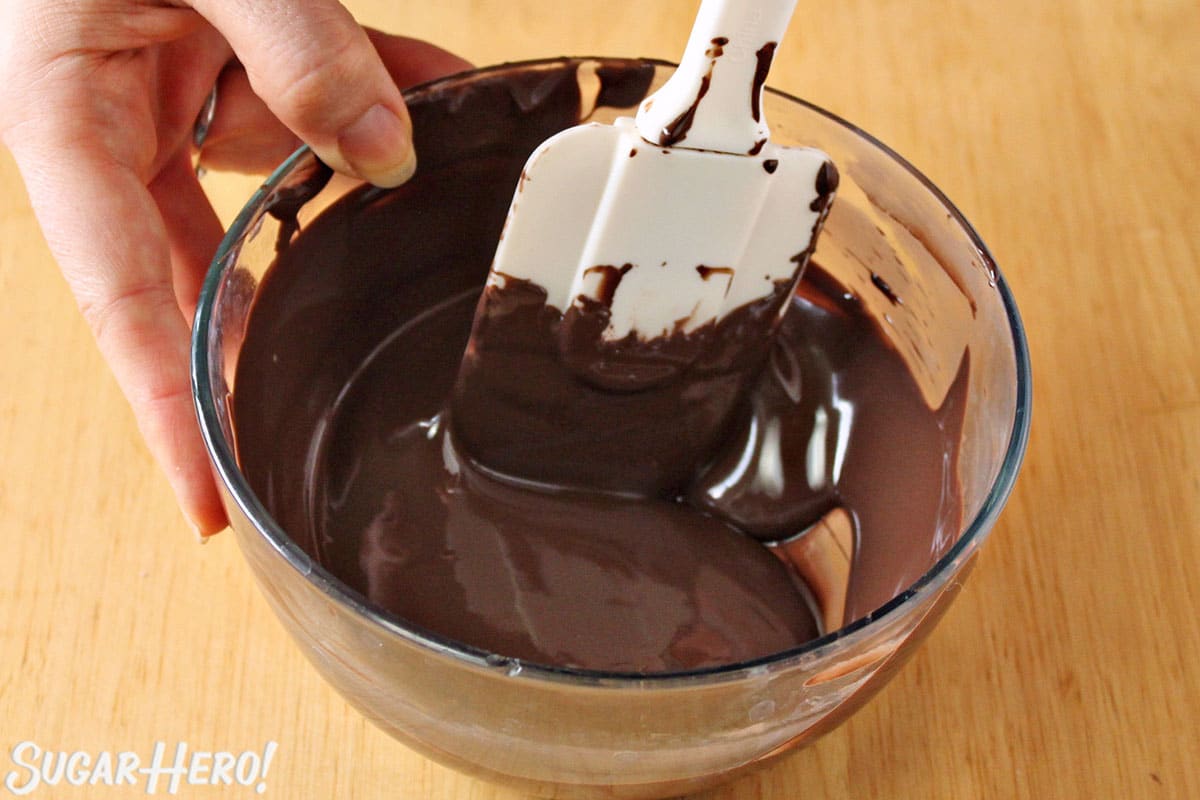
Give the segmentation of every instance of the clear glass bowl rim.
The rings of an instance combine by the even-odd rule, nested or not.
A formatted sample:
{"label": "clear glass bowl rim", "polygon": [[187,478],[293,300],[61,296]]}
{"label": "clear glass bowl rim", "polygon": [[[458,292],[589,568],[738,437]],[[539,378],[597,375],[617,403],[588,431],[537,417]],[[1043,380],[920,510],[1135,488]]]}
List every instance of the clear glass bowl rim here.
{"label": "clear glass bowl rim", "polygon": [[[203,438],[218,476],[241,511],[280,556],[318,590],[343,607],[422,648],[487,669],[519,663],[522,669],[513,678],[621,688],[685,686],[689,688],[738,679],[809,658],[819,659],[833,644],[866,636],[875,624],[893,615],[952,572],[983,543],[1011,493],[1028,443],[1032,405],[1031,367],[1027,340],[1013,295],[988,248],[961,212],[926,176],[880,140],[846,120],[798,97],[767,87],[769,93],[802,106],[843,127],[895,161],[936,197],[969,237],[995,279],[1009,325],[1015,359],[1016,403],[1011,433],[998,474],[975,517],[948,551],[907,589],[863,618],[800,646],[757,659],[695,670],[643,674],[580,669],[536,664],[500,656],[406,624],[336,578],[291,540],[260,501],[239,469],[231,444],[226,441],[212,396],[212,383],[208,365],[208,336],[218,289],[236,244],[257,221],[264,201],[298,163],[310,157],[311,151],[306,145],[293,152],[269,177],[244,206],[220,244],[204,280],[195,315],[191,348],[191,373],[193,397]],[[453,74],[410,88],[403,93],[408,101],[447,84],[488,73],[592,60],[639,63],[674,69],[677,65],[666,60],[579,56],[546,58],[497,64]]]}

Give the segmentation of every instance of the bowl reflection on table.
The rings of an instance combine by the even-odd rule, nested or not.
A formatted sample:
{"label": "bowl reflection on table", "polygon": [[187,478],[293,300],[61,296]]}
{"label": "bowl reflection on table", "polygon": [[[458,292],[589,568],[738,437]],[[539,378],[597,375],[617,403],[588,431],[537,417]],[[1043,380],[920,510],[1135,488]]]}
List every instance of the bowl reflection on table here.
{"label": "bowl reflection on table", "polygon": [[[817,249],[821,266],[864,302],[932,405],[937,403],[968,352],[968,390],[958,462],[962,524],[927,571],[876,611],[801,647],[751,662],[681,673],[648,675],[608,673],[527,664],[430,635],[377,607],[319,565],[305,545],[288,537],[238,466],[230,411],[240,347],[257,293],[274,261],[285,214],[268,213],[304,197],[298,220],[301,228],[356,184],[335,179],[309,199],[303,189],[317,166],[310,152],[302,149],[285,163],[250,201],[225,238],[207,278],[195,321],[193,379],[200,422],[236,538],[272,608],[323,676],[371,721],[407,745],[449,766],[546,796],[663,797],[693,791],[731,778],[826,733],[874,695],[926,635],[954,597],[1011,489],[1026,443],[1030,397],[1028,354],[1014,302],[986,248],[955,208],[920,173],[871,137],[828,113],[785,95],[769,91],[763,102],[775,142],[820,147],[831,156],[842,174],[837,199]],[[582,88],[598,66],[592,59],[533,62],[478,70],[417,88],[406,94],[410,105],[455,103],[455,112],[471,118],[470,92],[518,76],[527,84],[566,70],[578,71]],[[670,65],[604,59],[605,69],[653,69],[652,91],[671,73]],[[620,97],[621,109],[599,102],[586,119],[604,121],[626,113],[637,98]],[[872,288],[881,281],[906,299],[897,305]]]}

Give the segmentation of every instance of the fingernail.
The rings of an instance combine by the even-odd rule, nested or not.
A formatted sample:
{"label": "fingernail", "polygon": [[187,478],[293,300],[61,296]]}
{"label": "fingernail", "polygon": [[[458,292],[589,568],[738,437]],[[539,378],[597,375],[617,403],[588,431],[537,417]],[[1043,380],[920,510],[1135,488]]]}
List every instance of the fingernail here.
{"label": "fingernail", "polygon": [[209,540],[213,537],[214,533],[205,533],[199,525],[186,515],[183,516],[186,524],[199,544],[207,544]]}
{"label": "fingernail", "polygon": [[375,104],[353,123],[341,131],[338,137],[338,147],[341,157],[356,175],[376,185],[389,188],[405,183],[416,170],[416,156],[412,146],[410,127],[393,111],[381,104]]}
{"label": "fingernail", "polygon": [[206,544],[209,537],[204,535],[199,527],[195,524],[189,521],[189,525],[196,539],[199,544]]}

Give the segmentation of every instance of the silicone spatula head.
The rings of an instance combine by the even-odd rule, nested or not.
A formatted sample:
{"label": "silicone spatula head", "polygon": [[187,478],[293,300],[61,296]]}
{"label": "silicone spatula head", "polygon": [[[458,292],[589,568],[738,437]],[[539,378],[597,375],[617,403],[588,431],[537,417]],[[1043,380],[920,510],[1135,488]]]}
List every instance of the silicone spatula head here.
{"label": "silicone spatula head", "polygon": [[[516,193],[482,299],[453,404],[456,430],[467,452],[495,471],[547,482],[561,482],[564,475],[579,486],[642,494],[666,489],[692,463],[710,453],[756,365],[762,363],[774,324],[812,251],[838,179],[828,156],[814,149],[780,147],[770,142],[760,96],[770,63],[794,7],[794,0],[703,0],[681,64],[666,84],[642,103],[636,119],[573,127],[547,140],[531,155]],[[551,406],[522,397],[506,375],[490,381],[486,373],[513,369],[505,359],[504,293],[534,288],[555,322],[545,333],[556,351],[538,361],[540,369],[561,369],[584,387],[582,396]],[[666,428],[691,427],[679,435],[688,445],[637,459],[636,453],[614,454],[620,465],[589,456],[594,467],[580,468],[580,449],[604,435],[588,420],[605,409],[655,418],[664,396],[675,397],[680,404]],[[714,333],[749,308],[756,324]],[[627,397],[640,394],[644,402],[640,411]],[[693,402],[708,406],[704,412],[688,413]],[[494,423],[496,413],[506,418],[501,432]],[[687,390],[705,384],[702,399]],[[731,380],[711,380],[723,368]],[[662,464],[674,453],[681,463]],[[612,394],[626,397],[615,406]]]}

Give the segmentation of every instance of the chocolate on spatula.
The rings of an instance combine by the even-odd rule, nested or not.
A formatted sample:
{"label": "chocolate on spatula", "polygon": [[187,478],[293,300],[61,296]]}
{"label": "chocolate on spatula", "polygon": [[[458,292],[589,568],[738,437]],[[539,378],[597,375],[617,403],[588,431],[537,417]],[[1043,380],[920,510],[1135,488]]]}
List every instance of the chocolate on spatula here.
{"label": "chocolate on spatula", "polygon": [[[549,139],[530,156],[510,210],[454,392],[451,423],[459,447],[485,469],[519,480],[641,496],[677,492],[719,446],[722,433],[763,364],[783,309],[811,253],[837,183],[836,170],[822,152],[770,143],[760,97],[772,57],[791,15],[795,0],[761,2],[703,1],[680,66],[665,85],[641,104],[636,118],[570,128]],[[554,375],[533,375],[526,367],[554,355]],[[537,336],[521,338],[516,332],[533,328]],[[516,317],[535,316],[533,325]]]}

